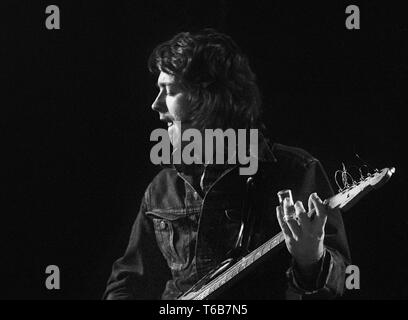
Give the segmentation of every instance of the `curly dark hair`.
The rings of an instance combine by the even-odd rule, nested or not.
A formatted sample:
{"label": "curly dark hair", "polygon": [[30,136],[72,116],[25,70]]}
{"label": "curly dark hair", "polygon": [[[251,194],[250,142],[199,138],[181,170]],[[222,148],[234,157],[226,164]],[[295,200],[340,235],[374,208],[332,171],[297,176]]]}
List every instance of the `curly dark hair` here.
{"label": "curly dark hair", "polygon": [[213,29],[205,29],[196,33],[184,32],[177,34],[171,39],[158,45],[150,55],[148,64],[150,72],[154,74],[163,72],[176,76],[187,93],[187,98],[191,106],[190,119],[197,128],[204,129],[208,128],[235,129],[256,127],[261,110],[261,101],[259,89],[256,83],[256,77],[250,68],[248,60],[234,41],[228,35],[220,33]]}

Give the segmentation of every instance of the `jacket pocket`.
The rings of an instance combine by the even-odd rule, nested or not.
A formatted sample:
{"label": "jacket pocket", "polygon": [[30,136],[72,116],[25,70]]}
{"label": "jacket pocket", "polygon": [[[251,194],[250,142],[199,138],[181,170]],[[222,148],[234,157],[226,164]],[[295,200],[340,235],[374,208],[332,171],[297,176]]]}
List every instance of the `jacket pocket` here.
{"label": "jacket pocket", "polygon": [[146,215],[152,219],[154,227],[157,243],[171,270],[174,271],[179,271],[185,269],[188,265],[191,259],[190,255],[191,239],[191,232],[193,228],[194,219],[190,216],[186,216],[184,210],[176,210],[171,209],[167,210],[159,210],[147,211]]}

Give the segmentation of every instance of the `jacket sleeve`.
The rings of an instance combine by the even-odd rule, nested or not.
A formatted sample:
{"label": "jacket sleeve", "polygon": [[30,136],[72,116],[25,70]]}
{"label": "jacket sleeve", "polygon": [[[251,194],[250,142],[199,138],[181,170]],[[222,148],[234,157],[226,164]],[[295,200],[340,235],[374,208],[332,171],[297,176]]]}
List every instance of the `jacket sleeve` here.
{"label": "jacket sleeve", "polygon": [[[325,229],[325,251],[323,256],[319,263],[315,266],[315,272],[311,275],[303,276],[299,271],[292,259],[292,265],[287,272],[287,275],[289,284],[287,294],[287,299],[330,299],[342,295],[344,291],[345,275],[346,266],[350,263],[350,254],[343,222],[340,210],[330,210]],[[306,202],[311,193],[316,192],[322,199],[326,199],[334,195],[334,193],[327,176],[320,162],[316,159],[312,159],[307,163],[304,178],[298,196]]]}
{"label": "jacket sleeve", "polygon": [[142,200],[138,214],[132,228],[128,245],[126,250],[123,256],[113,263],[112,271],[108,281],[106,289],[103,295],[102,299],[109,300],[152,299],[160,299],[161,294],[164,289],[168,269],[163,257],[157,245],[154,229],[150,220],[146,217],[148,192]]}

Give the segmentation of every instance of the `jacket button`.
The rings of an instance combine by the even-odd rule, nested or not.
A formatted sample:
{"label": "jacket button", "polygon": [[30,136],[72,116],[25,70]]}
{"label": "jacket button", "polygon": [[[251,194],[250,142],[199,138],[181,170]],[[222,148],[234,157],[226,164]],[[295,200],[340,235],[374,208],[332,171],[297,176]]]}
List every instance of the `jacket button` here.
{"label": "jacket button", "polygon": [[162,220],[160,223],[160,229],[163,230],[166,228],[166,224],[165,221]]}

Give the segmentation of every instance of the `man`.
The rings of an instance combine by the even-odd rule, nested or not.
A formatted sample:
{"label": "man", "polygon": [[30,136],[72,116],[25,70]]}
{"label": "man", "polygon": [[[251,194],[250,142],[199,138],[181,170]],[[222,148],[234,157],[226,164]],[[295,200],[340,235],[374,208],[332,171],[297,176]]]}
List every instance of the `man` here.
{"label": "man", "polygon": [[[321,199],[329,198],[333,193],[325,173],[319,161],[301,149],[270,143],[261,132],[260,115],[260,94],[247,59],[229,36],[208,29],[197,33],[181,33],[156,47],[149,60],[149,70],[158,76],[159,93],[151,108],[159,113],[160,119],[168,124],[168,133],[175,150],[185,146],[181,138],[184,130],[192,128],[202,132],[206,129],[260,129],[254,154],[250,144],[246,143],[247,150],[258,162],[258,171],[250,178],[239,173],[240,164],[207,162],[190,164],[173,164],[159,172],[147,188],[131,232],[129,243],[124,256],[115,262],[104,295],[104,299],[176,299],[226,258],[253,250],[282,230],[285,238],[286,247],[271,254],[230,289],[220,293],[219,297],[230,299],[279,299],[332,298],[342,294],[346,267],[350,257],[341,214],[336,210],[328,210]],[[284,189],[290,189],[296,202],[292,203],[288,198],[279,204],[277,192]],[[316,214],[308,215],[303,203],[316,210]]]}

